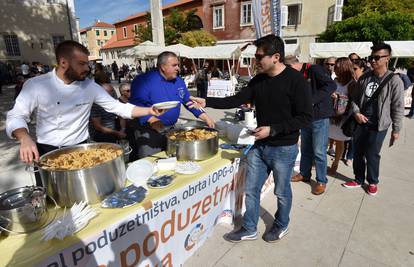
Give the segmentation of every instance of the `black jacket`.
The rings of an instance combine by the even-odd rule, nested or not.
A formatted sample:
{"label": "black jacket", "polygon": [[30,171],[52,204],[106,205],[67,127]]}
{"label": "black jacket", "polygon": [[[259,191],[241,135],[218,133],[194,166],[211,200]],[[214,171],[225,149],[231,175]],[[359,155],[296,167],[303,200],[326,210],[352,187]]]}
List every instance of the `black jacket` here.
{"label": "black jacket", "polygon": [[255,103],[256,109],[258,127],[263,126],[271,126],[270,136],[256,142],[263,144],[274,146],[284,146],[296,144],[298,142],[299,130],[310,126],[312,121],[312,107],[310,89],[302,75],[298,72],[288,67],[279,74],[273,77],[263,74],[258,74],[249,82],[248,86],[244,88],[236,95],[224,98],[206,98],[206,105],[215,108],[233,108],[245,103]]}
{"label": "black jacket", "polygon": [[312,92],[313,116],[314,121],[321,119],[332,117],[334,114],[333,105],[331,95],[336,89],[336,83],[332,79],[329,73],[320,65],[311,65],[308,70],[307,79],[310,84]]}

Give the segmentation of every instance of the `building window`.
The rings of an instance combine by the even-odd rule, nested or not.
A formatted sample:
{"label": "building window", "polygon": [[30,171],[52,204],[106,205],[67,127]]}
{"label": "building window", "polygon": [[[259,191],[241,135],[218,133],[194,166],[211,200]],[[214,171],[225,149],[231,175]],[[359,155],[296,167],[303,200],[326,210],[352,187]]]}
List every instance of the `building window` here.
{"label": "building window", "polygon": [[252,3],[250,2],[242,2],[241,7],[240,25],[243,26],[248,25],[252,25]]}
{"label": "building window", "polygon": [[108,36],[107,31],[106,30],[102,31],[104,32],[104,36]]}
{"label": "building window", "polygon": [[213,29],[223,29],[224,27],[224,7],[223,5],[221,6],[217,6],[213,7]]}
{"label": "building window", "polygon": [[17,35],[4,35],[3,38],[4,39],[7,53],[8,56],[18,56],[22,55],[20,53],[19,43],[18,42]]}
{"label": "building window", "polygon": [[111,53],[111,58],[114,59],[115,59],[115,52],[113,51],[109,52]]}
{"label": "building window", "polygon": [[333,5],[329,7],[328,10],[327,22],[327,26],[331,25],[332,23],[333,25],[334,19],[335,9],[335,5]]}
{"label": "building window", "polygon": [[96,36],[99,36],[100,34],[100,30],[96,30]]}
{"label": "building window", "polygon": [[101,41],[99,40],[97,40],[97,45],[100,46],[101,45]]}
{"label": "building window", "polygon": [[99,52],[99,57],[102,57],[102,53],[100,49]]}
{"label": "building window", "polygon": [[251,58],[247,58],[243,57],[241,62],[240,63],[240,67],[245,68],[250,67],[251,65],[251,60],[252,60]]}
{"label": "building window", "polygon": [[138,25],[136,24],[134,24],[134,31],[135,37],[138,33]]}
{"label": "building window", "polygon": [[127,28],[125,27],[123,27],[123,34],[124,38],[127,38]]}
{"label": "building window", "polygon": [[285,44],[297,44],[297,41],[299,40],[295,39],[285,39],[284,42],[285,40]]}
{"label": "building window", "polygon": [[114,31],[112,29],[111,34],[112,35],[114,35]]}
{"label": "building window", "polygon": [[60,35],[58,36],[52,36],[53,44],[53,45],[55,49],[57,45],[65,40],[64,38],[65,37]]}
{"label": "building window", "polygon": [[301,23],[301,13],[302,5],[300,4],[296,4],[294,5],[289,5],[288,8],[288,26],[295,26]]}

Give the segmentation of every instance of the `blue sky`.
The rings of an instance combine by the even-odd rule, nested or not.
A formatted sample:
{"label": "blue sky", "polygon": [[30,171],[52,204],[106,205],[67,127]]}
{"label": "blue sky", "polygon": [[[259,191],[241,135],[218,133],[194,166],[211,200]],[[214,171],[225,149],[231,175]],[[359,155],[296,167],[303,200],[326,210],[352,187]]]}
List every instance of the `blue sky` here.
{"label": "blue sky", "polygon": [[[80,18],[80,28],[91,26],[95,21],[95,19],[99,19],[102,21],[109,23],[114,23],[114,22],[127,17],[136,13],[149,10],[149,0],[75,0],[75,8],[76,16]],[[163,5],[171,3],[177,0],[162,0]]]}

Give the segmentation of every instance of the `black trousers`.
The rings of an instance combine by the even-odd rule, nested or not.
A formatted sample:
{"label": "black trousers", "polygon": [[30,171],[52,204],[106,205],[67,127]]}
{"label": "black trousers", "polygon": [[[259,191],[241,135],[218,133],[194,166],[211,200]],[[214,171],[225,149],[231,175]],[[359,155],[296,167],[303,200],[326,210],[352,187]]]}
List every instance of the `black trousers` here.
{"label": "black trousers", "polygon": [[142,126],[136,125],[136,126],[128,129],[127,135],[129,140],[129,144],[132,149],[132,153],[130,154],[129,161],[131,162],[165,150],[166,148],[167,140],[165,136],[148,126]]}
{"label": "black trousers", "polygon": [[366,179],[369,184],[379,184],[380,153],[381,149],[388,130],[380,131],[370,129],[368,125],[358,125],[353,137],[354,151],[353,169],[355,175],[355,179],[358,183],[363,184]]}
{"label": "black trousers", "polygon": [[[63,147],[59,147],[46,144],[36,143],[39,154],[39,156],[41,156],[57,149],[61,148]],[[36,185],[42,187],[43,185],[40,174],[38,171],[35,172]],[[84,141],[78,144],[82,144],[87,143],[87,140]],[[36,167],[35,170],[37,170],[38,169]]]}

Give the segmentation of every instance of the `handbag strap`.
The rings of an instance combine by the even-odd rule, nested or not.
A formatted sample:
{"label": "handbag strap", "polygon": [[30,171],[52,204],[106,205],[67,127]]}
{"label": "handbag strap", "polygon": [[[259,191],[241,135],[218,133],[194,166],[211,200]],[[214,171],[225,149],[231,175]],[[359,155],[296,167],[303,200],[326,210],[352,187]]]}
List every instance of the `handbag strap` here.
{"label": "handbag strap", "polygon": [[376,99],[381,92],[384,86],[391,80],[394,75],[394,73],[392,73],[385,77],[384,79],[380,84],[377,89],[370,98],[370,99],[363,104],[363,106],[365,106]]}

